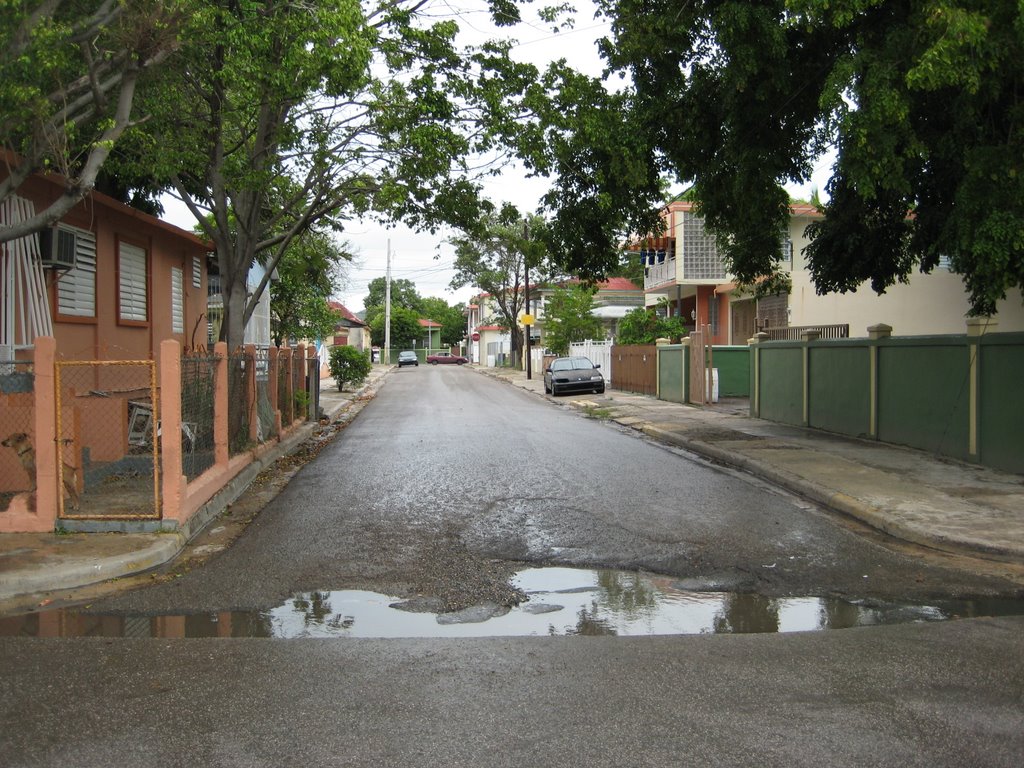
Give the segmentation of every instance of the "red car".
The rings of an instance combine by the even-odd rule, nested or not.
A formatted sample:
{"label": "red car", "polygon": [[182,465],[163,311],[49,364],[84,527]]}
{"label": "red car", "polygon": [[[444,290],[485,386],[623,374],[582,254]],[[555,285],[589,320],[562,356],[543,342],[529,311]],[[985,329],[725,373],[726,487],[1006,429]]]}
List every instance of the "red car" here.
{"label": "red car", "polygon": [[452,364],[463,365],[470,361],[466,358],[458,355],[454,355],[449,352],[441,352],[427,356],[426,361],[430,364],[434,365],[441,364]]}

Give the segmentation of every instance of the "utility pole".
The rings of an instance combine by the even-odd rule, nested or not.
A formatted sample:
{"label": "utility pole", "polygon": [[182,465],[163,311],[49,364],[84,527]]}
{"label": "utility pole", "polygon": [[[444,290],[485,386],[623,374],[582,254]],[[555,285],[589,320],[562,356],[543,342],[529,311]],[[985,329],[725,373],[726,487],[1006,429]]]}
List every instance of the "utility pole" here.
{"label": "utility pole", "polygon": [[390,237],[387,241],[386,285],[385,300],[385,318],[384,341],[384,353],[382,362],[386,364],[390,364],[391,357],[390,352],[390,335],[391,313],[391,256]]}
{"label": "utility pole", "polygon": [[529,252],[529,227],[528,220],[524,219],[523,231],[524,235],[524,254],[525,282],[524,296],[525,304],[525,313],[523,318],[526,334],[525,346],[526,354],[526,370],[527,380],[532,380],[532,365],[531,344],[532,326],[533,318],[530,312],[529,273],[528,250]]}

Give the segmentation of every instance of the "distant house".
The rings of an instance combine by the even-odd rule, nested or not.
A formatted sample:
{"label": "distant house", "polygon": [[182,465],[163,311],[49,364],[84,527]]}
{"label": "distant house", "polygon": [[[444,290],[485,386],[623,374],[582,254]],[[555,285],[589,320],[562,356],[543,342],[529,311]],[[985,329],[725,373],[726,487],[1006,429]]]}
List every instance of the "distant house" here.
{"label": "distant house", "polygon": [[[710,326],[712,341],[717,344],[743,344],[760,330],[781,337],[789,331],[807,327],[827,327],[838,335],[865,336],[867,327],[881,322],[893,327],[898,335],[962,333],[969,306],[962,278],[941,264],[930,274],[915,273],[907,284],[894,285],[879,297],[866,283],[853,293],[819,295],[812,283],[805,254],[807,225],[822,215],[810,204],[792,204],[789,225],[780,235],[784,269],[791,276],[791,293],[757,299],[739,292],[720,255],[714,237],[705,231],[704,223],[689,201],[674,200],[661,212],[666,224],[665,236],[638,240],[628,247],[644,265],[645,306],[655,306],[664,302],[672,315],[681,317],[691,330],[699,326]],[[1019,289],[1012,289],[998,305],[1000,331],[1024,330],[1024,305]]]}
{"label": "distant house", "polygon": [[327,305],[338,314],[338,320],[335,326],[333,340],[332,338],[330,346],[340,346],[347,345],[352,346],[361,351],[370,348],[370,335],[368,325],[360,318],[343,305],[331,300]]}
{"label": "distant house", "polygon": [[[627,278],[613,277],[597,283],[593,301],[594,307],[592,314],[601,319],[606,337],[612,339],[617,338],[619,321],[632,310],[644,306],[644,291]],[[552,286],[537,287],[538,301],[534,304],[536,321],[534,332],[534,344],[543,345],[544,329],[548,303],[556,290],[566,288],[582,282],[574,279]]]}
{"label": "distant house", "polygon": [[441,349],[441,335],[442,325],[433,320],[420,318],[418,322],[422,330],[422,335],[419,344],[423,349],[432,350]]}

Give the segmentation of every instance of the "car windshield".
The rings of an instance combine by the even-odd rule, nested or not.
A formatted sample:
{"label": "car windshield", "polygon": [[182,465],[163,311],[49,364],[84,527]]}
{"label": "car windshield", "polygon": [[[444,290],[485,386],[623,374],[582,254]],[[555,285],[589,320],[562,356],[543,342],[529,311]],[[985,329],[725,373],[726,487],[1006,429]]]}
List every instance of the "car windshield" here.
{"label": "car windshield", "polygon": [[400,357],[403,358],[411,358],[415,357],[415,353],[410,351],[404,351],[400,353]]}
{"label": "car windshield", "polygon": [[571,357],[569,358],[561,358],[554,361],[551,366],[552,371],[585,370],[594,368],[593,364],[587,357]]}

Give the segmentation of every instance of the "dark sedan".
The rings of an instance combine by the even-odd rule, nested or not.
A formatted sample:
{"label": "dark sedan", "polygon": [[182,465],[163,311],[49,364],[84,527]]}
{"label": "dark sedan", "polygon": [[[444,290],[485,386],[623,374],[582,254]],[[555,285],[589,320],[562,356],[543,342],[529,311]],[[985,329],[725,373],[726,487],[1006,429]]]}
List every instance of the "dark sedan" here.
{"label": "dark sedan", "polygon": [[603,375],[598,370],[600,366],[593,363],[585,356],[556,358],[544,372],[544,382],[545,392],[549,392],[553,396],[573,392],[593,392],[599,394],[605,392],[605,381]]}

